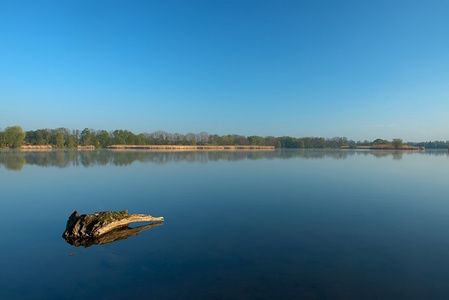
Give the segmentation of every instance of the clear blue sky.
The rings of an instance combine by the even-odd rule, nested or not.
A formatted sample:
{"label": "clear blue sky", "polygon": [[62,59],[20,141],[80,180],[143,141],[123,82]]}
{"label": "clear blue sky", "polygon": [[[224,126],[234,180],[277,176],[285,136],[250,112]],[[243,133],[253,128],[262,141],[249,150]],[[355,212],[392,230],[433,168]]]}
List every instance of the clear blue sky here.
{"label": "clear blue sky", "polygon": [[0,5],[0,128],[21,124],[24,130],[65,127],[72,129],[127,129],[137,133],[160,130],[183,133],[206,131],[210,133],[251,135],[345,137],[356,140],[400,137],[406,141],[449,140],[449,1],[342,0],[336,1],[244,1],[113,1],[74,0],[40,1],[1,0]]}

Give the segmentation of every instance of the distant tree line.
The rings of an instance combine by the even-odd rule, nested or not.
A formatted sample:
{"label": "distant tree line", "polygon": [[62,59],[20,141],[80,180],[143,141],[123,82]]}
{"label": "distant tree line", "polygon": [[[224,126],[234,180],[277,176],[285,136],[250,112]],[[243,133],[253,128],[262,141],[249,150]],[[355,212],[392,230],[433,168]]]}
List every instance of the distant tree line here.
{"label": "distant tree line", "polygon": [[[233,134],[226,135],[210,134],[206,132],[181,134],[179,133],[169,133],[161,130],[150,133],[145,133],[135,134],[131,131],[119,129],[112,131],[90,129],[86,128],[82,131],[76,130],[72,130],[65,128],[32,130],[24,132],[20,126],[12,126],[0,131],[0,147],[18,148],[23,145],[51,145],[56,148],[66,148],[70,149],[79,146],[93,146],[97,148],[106,148],[111,145],[224,145],[248,145],[273,146],[277,148],[338,148],[345,147],[354,148],[357,146],[369,146],[381,144],[387,144],[402,145],[402,139],[395,139],[392,141],[381,139],[377,139],[373,141],[357,141],[349,140],[345,137],[324,138],[322,137],[307,137],[297,138],[288,136],[278,137],[269,136],[265,137],[259,136],[246,136]],[[449,148],[449,141],[434,141],[436,142],[406,143],[408,145],[430,148]]]}
{"label": "distant tree line", "polygon": [[424,147],[427,149],[439,149],[444,148],[449,149],[449,141],[439,141],[437,140],[432,142],[433,141],[414,143],[405,143],[408,145],[423,147]]}

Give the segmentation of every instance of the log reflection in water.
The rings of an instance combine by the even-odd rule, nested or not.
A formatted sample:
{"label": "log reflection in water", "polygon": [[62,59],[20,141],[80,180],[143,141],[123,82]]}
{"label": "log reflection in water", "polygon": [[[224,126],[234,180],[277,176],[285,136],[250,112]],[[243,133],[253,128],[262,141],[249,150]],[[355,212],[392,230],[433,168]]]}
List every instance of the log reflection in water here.
{"label": "log reflection in water", "polygon": [[125,226],[109,232],[99,237],[93,238],[86,238],[66,239],[67,243],[77,247],[84,246],[85,248],[89,247],[93,245],[99,245],[111,243],[125,239],[129,238],[129,237],[138,235],[142,231],[144,231],[164,224],[164,222],[158,222],[145,225],[132,228],[128,226]]}

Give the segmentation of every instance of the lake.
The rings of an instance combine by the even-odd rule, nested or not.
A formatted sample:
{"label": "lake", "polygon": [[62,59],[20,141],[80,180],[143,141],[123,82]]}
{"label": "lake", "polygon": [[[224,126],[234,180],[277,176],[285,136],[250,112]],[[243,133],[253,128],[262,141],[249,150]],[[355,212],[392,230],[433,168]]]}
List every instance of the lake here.
{"label": "lake", "polygon": [[[262,152],[161,152],[96,150],[36,152],[0,151],[0,175],[1,200],[0,299],[346,299],[446,299],[449,294],[449,156],[447,150],[418,152],[341,150],[281,150]],[[107,244],[76,247],[67,243],[62,237],[68,217],[76,210],[81,214],[103,211],[127,210],[131,213],[143,213],[166,218],[164,223],[125,239]]]}

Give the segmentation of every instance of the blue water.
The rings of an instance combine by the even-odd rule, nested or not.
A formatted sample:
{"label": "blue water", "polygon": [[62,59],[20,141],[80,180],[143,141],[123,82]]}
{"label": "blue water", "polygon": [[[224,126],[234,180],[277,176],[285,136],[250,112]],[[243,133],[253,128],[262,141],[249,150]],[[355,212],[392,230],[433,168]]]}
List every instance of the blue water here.
{"label": "blue water", "polygon": [[[168,299],[447,299],[449,292],[449,157],[447,151],[407,152],[334,150],[330,151],[300,150],[265,152],[115,152],[105,151],[0,152],[0,225],[2,229],[0,246],[0,299],[125,299],[129,298]],[[68,218],[74,210],[84,213],[125,209],[132,213],[144,213],[166,218],[164,224],[117,242],[85,248],[71,246],[61,237]]]}

